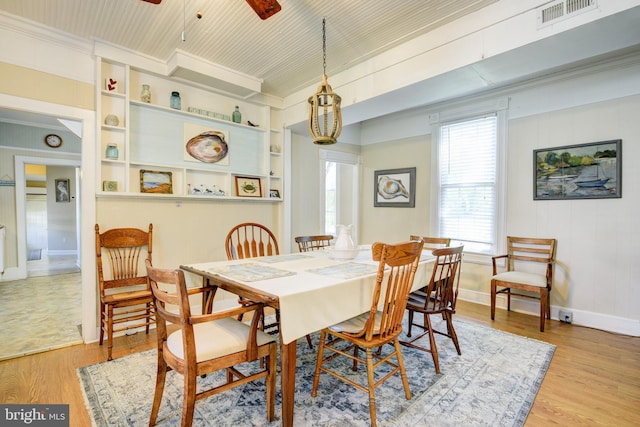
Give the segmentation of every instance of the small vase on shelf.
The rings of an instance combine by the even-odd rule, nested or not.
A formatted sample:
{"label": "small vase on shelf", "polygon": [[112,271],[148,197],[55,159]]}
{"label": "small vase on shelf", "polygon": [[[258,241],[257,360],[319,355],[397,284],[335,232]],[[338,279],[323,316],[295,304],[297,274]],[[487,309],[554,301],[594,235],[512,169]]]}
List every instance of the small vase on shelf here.
{"label": "small vase on shelf", "polygon": [[150,86],[147,84],[143,84],[142,86],[141,99],[142,102],[149,103],[151,102],[151,95]]}
{"label": "small vase on shelf", "polygon": [[239,106],[235,106],[235,109],[232,114],[232,121],[236,123],[241,123],[241,113],[239,109]]}
{"label": "small vase on shelf", "polygon": [[112,159],[117,160],[119,157],[119,150],[117,145],[115,144],[108,144],[106,150],[105,157],[108,159]]}
{"label": "small vase on shelf", "polygon": [[176,91],[175,91],[171,93],[170,102],[170,107],[173,109],[181,110],[181,102],[180,93]]}

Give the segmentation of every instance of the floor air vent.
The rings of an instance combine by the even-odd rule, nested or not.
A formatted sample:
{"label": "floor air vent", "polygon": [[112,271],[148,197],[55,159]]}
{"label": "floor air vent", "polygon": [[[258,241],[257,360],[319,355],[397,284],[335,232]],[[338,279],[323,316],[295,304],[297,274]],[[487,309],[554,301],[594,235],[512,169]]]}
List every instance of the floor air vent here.
{"label": "floor air vent", "polygon": [[578,13],[584,12],[593,9],[597,8],[597,0],[557,0],[538,10],[538,27],[549,25],[562,19],[566,19]]}

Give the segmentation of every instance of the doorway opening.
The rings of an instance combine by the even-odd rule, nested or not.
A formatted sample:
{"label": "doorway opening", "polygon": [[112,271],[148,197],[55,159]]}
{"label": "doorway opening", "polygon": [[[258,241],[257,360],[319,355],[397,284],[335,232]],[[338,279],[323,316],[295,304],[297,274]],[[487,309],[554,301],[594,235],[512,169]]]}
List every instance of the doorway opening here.
{"label": "doorway opening", "polygon": [[[76,214],[75,204],[77,200],[75,187],[77,168],[72,166],[53,166],[49,167],[45,164],[25,164],[26,190],[25,199],[27,259],[27,277],[35,277],[80,272],[80,265],[77,230],[79,230],[79,219]],[[55,183],[60,181],[71,183],[70,196],[65,203],[55,203]],[[60,179],[59,176],[72,178]]]}
{"label": "doorway opening", "polygon": [[322,174],[321,181],[322,188],[320,193],[323,200],[321,205],[323,209],[322,215],[324,234],[336,236],[337,224],[352,225],[352,239],[358,243],[358,222],[359,168],[359,156],[347,153],[327,150],[321,150],[320,155],[322,164],[320,169]]}
{"label": "doorway opening", "polygon": [[[0,109],[4,109],[60,118],[66,121],[71,121],[78,125],[77,135],[81,138],[82,150],[74,165],[77,175],[78,201],[77,205],[80,230],[77,233],[79,243],[80,273],[73,273],[80,276],[80,282],[82,340],[87,343],[96,341],[98,336],[96,296],[97,298],[96,286],[95,265],[91,256],[82,256],[83,253],[91,254],[95,245],[93,229],[95,223],[96,209],[95,191],[96,185],[95,158],[96,160],[95,133],[96,120],[95,111],[64,105],[3,94],[0,94]],[[17,241],[16,255],[18,259],[18,265],[5,270],[5,277],[9,271],[13,280],[26,277],[26,260],[26,243],[24,223],[16,224],[15,236],[20,236]],[[15,168],[16,202],[16,218],[26,218],[24,211],[24,166]],[[17,201],[23,204],[22,211],[18,212]],[[35,163],[30,158],[26,162],[23,157],[23,163]],[[50,158],[47,162],[57,160]]]}

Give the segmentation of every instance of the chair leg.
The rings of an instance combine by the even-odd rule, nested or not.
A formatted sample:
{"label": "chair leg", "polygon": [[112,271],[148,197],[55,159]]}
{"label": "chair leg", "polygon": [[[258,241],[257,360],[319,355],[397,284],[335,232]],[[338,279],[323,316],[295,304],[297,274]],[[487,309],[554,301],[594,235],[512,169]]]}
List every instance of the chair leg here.
{"label": "chair leg", "polygon": [[366,348],[367,377],[368,379],[369,402],[370,416],[371,426],[376,427],[376,413],[375,390],[375,383],[373,361],[373,352],[372,348]]}
{"label": "chair leg", "polygon": [[550,312],[550,290],[548,289],[546,289],[547,302],[546,307],[546,319],[551,319]]}
{"label": "chair leg", "polygon": [[153,403],[152,406],[149,424],[149,426],[155,426],[157,418],[162,399],[164,389],[167,370],[166,362],[165,362],[161,353],[158,353],[158,363],[156,379],[156,383]]}
{"label": "chair leg", "polygon": [[147,303],[146,306],[146,326],[145,330],[147,335],[149,334],[150,326],[151,321],[152,303]]}
{"label": "chair leg", "polygon": [[408,311],[408,326],[407,337],[411,337],[411,333],[413,321],[414,311],[410,309]]}
{"label": "chair leg", "polygon": [[311,337],[310,335],[306,335],[306,339],[309,347],[311,349],[313,349],[313,345],[312,342]]}
{"label": "chair leg", "polygon": [[326,333],[323,329],[320,335],[319,342],[317,358],[311,395],[315,398],[317,394],[317,390],[319,382],[320,371],[323,361],[323,354],[325,345]]}
{"label": "chair leg", "polygon": [[275,415],[275,405],[276,383],[276,375],[277,369],[276,365],[277,353],[277,348],[274,342],[270,347],[270,351],[266,363],[268,368],[266,380],[267,417],[268,422],[273,422]]}
{"label": "chair leg", "polygon": [[435,339],[435,335],[432,328],[430,317],[427,316],[427,322],[428,332],[430,344],[430,350],[434,363],[436,374],[440,374],[439,362],[438,353],[437,347]]}
{"label": "chair leg", "polygon": [[548,295],[545,288],[541,290],[540,295],[540,332],[544,332],[545,323],[546,319],[547,311]]}
{"label": "chair leg", "polygon": [[493,279],[491,282],[491,320],[495,319],[496,300],[497,290],[497,285],[496,283]]}
{"label": "chair leg", "polygon": [[113,336],[113,312],[114,310],[112,305],[107,305],[107,338],[108,356],[107,360],[109,361],[112,360]]}
{"label": "chair leg", "polygon": [[400,373],[403,384],[406,399],[409,400],[411,399],[411,394],[405,368],[403,357],[401,352],[401,348],[399,340],[394,340],[394,345],[396,353],[396,357],[398,361],[398,365],[400,369]]}
{"label": "chair leg", "polygon": [[358,368],[359,347],[358,346],[354,344],[354,357],[353,362],[352,371],[357,372]]}
{"label": "chair leg", "polygon": [[105,308],[106,310],[105,304],[101,303],[100,306],[100,332],[99,345],[103,344],[104,333],[105,319]]}
{"label": "chair leg", "polygon": [[461,352],[456,332],[455,331],[452,320],[452,313],[447,311],[446,311],[442,313],[446,318],[448,333],[454,344],[457,351],[458,355],[461,355]]}
{"label": "chair leg", "polygon": [[183,427],[188,427],[192,426],[194,414],[194,410],[196,397],[196,376],[188,372],[185,372],[184,377],[184,390],[183,403],[181,425]]}

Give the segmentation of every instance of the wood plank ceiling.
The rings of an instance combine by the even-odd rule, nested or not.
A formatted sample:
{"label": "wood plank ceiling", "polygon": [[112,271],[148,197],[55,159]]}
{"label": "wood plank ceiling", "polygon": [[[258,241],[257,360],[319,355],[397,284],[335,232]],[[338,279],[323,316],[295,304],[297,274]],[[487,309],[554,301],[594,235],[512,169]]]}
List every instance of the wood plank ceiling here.
{"label": "wood plank ceiling", "polygon": [[[260,20],[244,0],[165,0],[159,5],[136,0],[0,0],[0,10],[87,39],[96,38],[166,61],[177,49],[208,61],[263,80],[262,93],[283,97],[318,82],[322,73],[322,17],[327,19],[327,74],[331,76],[397,45],[494,3],[499,0],[404,0],[400,1],[378,0],[280,0],[282,10],[265,21]],[[202,19],[197,19],[196,12],[202,12]],[[180,39],[184,29],[186,42]]]}

